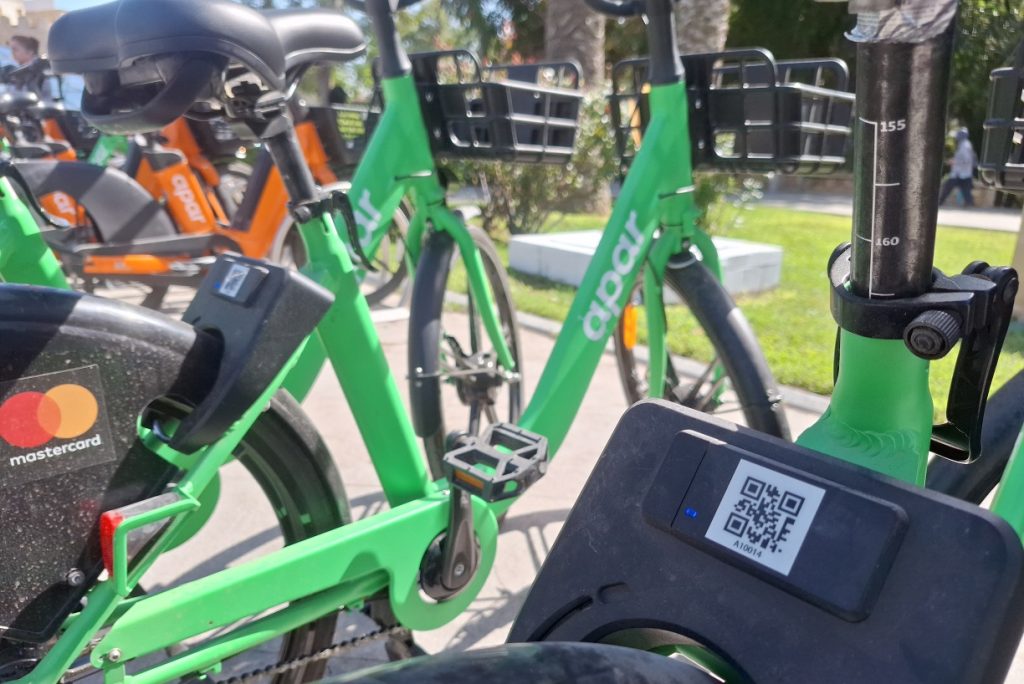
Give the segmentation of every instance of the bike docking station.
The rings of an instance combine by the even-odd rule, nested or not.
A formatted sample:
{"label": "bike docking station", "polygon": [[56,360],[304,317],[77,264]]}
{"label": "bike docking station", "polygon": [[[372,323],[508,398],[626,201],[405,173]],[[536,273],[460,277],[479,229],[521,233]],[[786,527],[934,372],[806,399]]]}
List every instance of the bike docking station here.
{"label": "bike docking station", "polygon": [[1024,552],[1014,530],[1002,518],[970,505],[667,402],[652,400],[635,405],[623,416],[548,556],[510,632],[509,641],[601,642],[651,650],[699,643],[718,655],[715,671],[731,682],[783,683],[878,682],[980,683],[1003,681],[1024,628]]}

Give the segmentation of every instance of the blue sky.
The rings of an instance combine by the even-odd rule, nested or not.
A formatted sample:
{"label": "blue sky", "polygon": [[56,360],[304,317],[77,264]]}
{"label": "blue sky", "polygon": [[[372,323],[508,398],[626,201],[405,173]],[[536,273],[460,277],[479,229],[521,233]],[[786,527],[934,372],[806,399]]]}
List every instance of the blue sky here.
{"label": "blue sky", "polygon": [[106,0],[57,0],[55,4],[59,9],[68,10],[72,10],[99,4],[108,1]]}

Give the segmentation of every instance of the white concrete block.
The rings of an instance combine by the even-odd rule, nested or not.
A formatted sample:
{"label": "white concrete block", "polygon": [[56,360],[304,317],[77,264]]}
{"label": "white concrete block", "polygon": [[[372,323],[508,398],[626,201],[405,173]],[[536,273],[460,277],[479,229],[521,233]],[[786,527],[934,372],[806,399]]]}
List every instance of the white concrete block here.
{"label": "white concrete block", "polygon": [[[538,276],[563,284],[579,286],[602,235],[600,229],[559,233],[513,236],[509,248],[509,260],[511,269],[524,274]],[[783,250],[777,246],[730,238],[714,237],[713,241],[719,253],[723,269],[723,279],[726,290],[732,295],[764,291],[776,287],[780,281]]]}

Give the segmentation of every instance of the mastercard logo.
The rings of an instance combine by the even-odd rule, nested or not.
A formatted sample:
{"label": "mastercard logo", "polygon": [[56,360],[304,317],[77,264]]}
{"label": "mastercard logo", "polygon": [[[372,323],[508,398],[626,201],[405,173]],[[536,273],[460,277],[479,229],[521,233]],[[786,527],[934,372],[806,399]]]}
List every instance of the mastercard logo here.
{"label": "mastercard logo", "polygon": [[22,448],[38,447],[55,438],[68,439],[80,436],[91,429],[96,422],[99,411],[98,403],[93,393],[81,385],[73,384],[61,384],[45,392],[27,391],[11,395],[0,407],[0,437],[12,446]]}

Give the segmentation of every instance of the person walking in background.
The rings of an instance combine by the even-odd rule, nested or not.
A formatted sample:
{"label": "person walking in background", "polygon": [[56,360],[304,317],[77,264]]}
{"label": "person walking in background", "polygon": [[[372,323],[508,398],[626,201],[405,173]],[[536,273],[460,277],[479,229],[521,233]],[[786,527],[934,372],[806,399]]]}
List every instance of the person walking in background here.
{"label": "person walking in background", "polygon": [[969,140],[968,129],[960,128],[953,135],[956,142],[956,147],[953,157],[946,162],[951,166],[949,175],[944,181],[940,191],[939,202],[940,207],[954,189],[958,189],[963,199],[965,207],[974,207],[974,202],[972,193],[974,169],[977,163],[977,158],[974,150]]}
{"label": "person walking in background", "polygon": [[39,58],[39,41],[29,36],[15,35],[10,40],[8,45],[10,49],[12,58],[18,66],[24,66],[34,61]]}
{"label": "person walking in background", "polygon": [[[13,73],[18,75],[10,81],[17,87],[29,90],[38,95],[42,100],[48,102],[59,98],[50,77],[45,74],[45,64],[39,63],[41,59],[39,53],[40,45],[38,40],[30,36],[16,35],[9,40],[8,46],[16,66],[4,68],[9,75]],[[37,63],[39,68],[32,68]]]}

